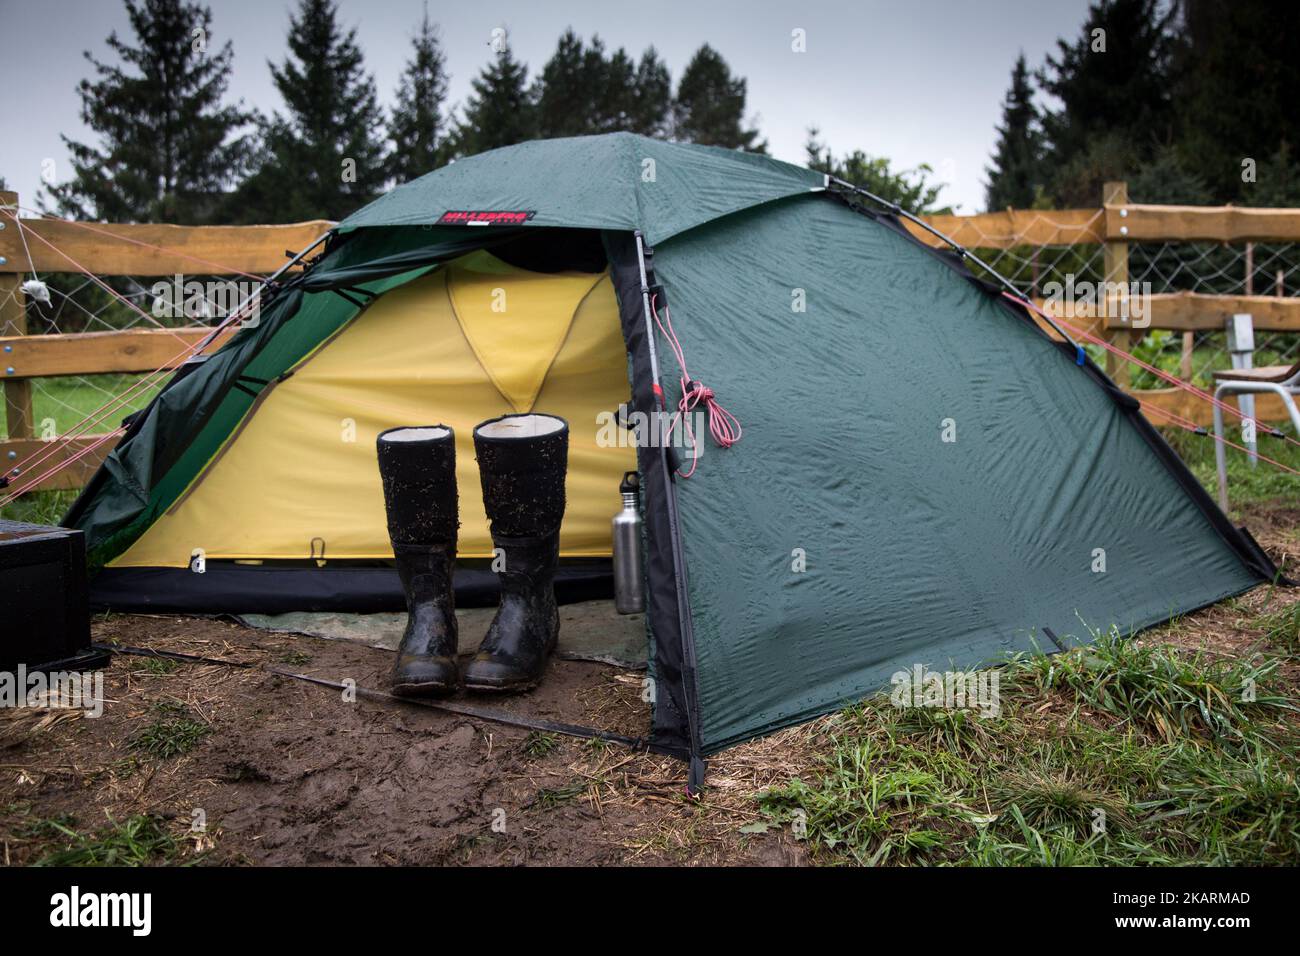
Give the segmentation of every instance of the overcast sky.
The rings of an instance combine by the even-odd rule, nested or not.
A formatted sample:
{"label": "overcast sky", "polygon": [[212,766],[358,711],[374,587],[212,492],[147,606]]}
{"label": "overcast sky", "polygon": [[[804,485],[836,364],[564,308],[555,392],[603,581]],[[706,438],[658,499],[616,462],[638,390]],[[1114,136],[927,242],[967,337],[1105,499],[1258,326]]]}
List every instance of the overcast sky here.
{"label": "overcast sky", "polygon": [[[452,104],[464,101],[471,79],[489,59],[491,30],[505,25],[515,52],[535,72],[553,51],[559,34],[570,25],[586,40],[598,33],[610,49],[623,46],[636,55],[653,43],[676,78],[702,42],[711,43],[748,82],[748,109],[776,157],[802,163],[807,126],[816,125],[837,154],[857,148],[888,157],[897,169],[928,162],[947,185],[941,199],[967,213],[982,210],[985,172],[1012,63],[1021,50],[1036,67],[1059,35],[1074,36],[1086,14],[1087,0],[910,0],[906,2],[798,0],[545,0],[475,0],[451,3],[429,3],[447,54]],[[83,51],[107,58],[105,38],[112,29],[130,34],[119,0],[0,0],[5,46],[0,75],[10,105],[0,142],[0,173],[26,206],[34,206],[44,158],[54,158],[57,179],[68,176],[67,154],[58,134],[85,139],[75,87],[90,72]],[[285,57],[290,0],[212,0],[214,45],[232,39],[236,56],[229,95],[266,112],[281,106],[266,63]],[[422,0],[340,0],[342,22],[355,28],[384,104],[389,105],[424,6]],[[791,32],[805,30],[807,52],[791,52]]]}

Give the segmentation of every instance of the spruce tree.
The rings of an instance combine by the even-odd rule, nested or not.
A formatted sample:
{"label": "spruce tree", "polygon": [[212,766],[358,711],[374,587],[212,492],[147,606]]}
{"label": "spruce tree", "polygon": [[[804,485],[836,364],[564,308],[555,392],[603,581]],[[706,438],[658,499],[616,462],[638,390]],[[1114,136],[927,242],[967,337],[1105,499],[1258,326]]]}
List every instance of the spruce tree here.
{"label": "spruce tree", "polygon": [[[629,131],[633,129],[633,115],[637,98],[636,79],[636,62],[620,47],[606,58],[602,56],[600,67],[600,85],[597,89],[595,99],[595,115],[598,132]],[[599,42],[598,38],[593,38],[593,46]],[[600,47],[596,47],[597,51],[603,52]]]}
{"label": "spruce tree", "polygon": [[672,86],[670,73],[652,45],[644,51],[638,63],[633,83],[634,96],[632,106],[629,111],[629,130],[647,136],[662,137],[668,134],[671,123],[672,99]]}
{"label": "spruce tree", "polygon": [[62,138],[70,153],[73,176],[68,182],[48,188],[58,213],[80,219],[198,223],[218,220],[222,196],[241,173],[249,151],[248,137],[240,131],[252,118],[239,106],[224,102],[233,56],[230,41],[213,50],[211,9],[181,0],[128,0],[126,8],[135,44],[112,33],[106,43],[122,62],[118,66],[104,63],[85,53],[97,76],[80,82],[81,118],[100,139],[97,146]]}
{"label": "spruce tree", "polygon": [[601,131],[596,99],[604,94],[604,64],[598,39],[594,40],[592,49],[585,48],[582,40],[569,28],[561,35],[554,53],[544,66],[534,86],[533,94],[536,100],[538,136],[548,138],[588,134]]}
{"label": "spruce tree", "polygon": [[535,138],[537,128],[536,107],[527,85],[527,67],[513,56],[508,44],[503,40],[493,60],[472,83],[472,90],[456,132],[456,155],[465,156]]}
{"label": "spruce tree", "polygon": [[[1250,205],[1298,204],[1293,152],[1300,147],[1300,58],[1297,54],[1297,39],[1300,35],[1300,5],[1272,0],[1184,0],[1186,44],[1182,52],[1178,118],[1181,131],[1179,142],[1182,158],[1211,188],[1214,203],[1239,202]],[[1253,181],[1242,173],[1245,160],[1254,160]]]}
{"label": "spruce tree", "polygon": [[537,104],[538,136],[549,137],[595,134],[616,131],[628,131],[654,136],[665,135],[671,99],[671,82],[667,71],[652,46],[647,49],[638,64],[621,47],[607,56],[603,42],[595,36],[588,46],[569,28],[560,38],[555,52],[545,65],[534,86],[533,95]]}
{"label": "spruce tree", "polygon": [[443,107],[447,91],[447,79],[444,54],[439,43],[436,27],[430,24],[426,8],[419,32],[413,39],[413,55],[408,61],[397,91],[395,105],[391,113],[389,135],[392,145],[388,168],[389,177],[399,183],[416,178],[442,165],[446,160],[446,118]]}
{"label": "spruce tree", "polygon": [[280,66],[271,65],[272,78],[287,108],[263,123],[263,158],[258,171],[242,185],[237,199],[239,217],[244,221],[284,222],[320,217],[338,220],[376,196],[385,185],[387,166],[381,131],[382,119],[373,78],[365,73],[355,29],[343,31],[334,0],[300,0],[296,15],[291,15],[288,39],[290,54]]}
{"label": "spruce tree", "polygon": [[1102,180],[1125,177],[1171,139],[1174,133],[1173,72],[1178,41],[1172,30],[1174,8],[1164,9],[1158,0],[1098,0],[1090,6],[1087,19],[1074,41],[1058,40],[1056,56],[1049,56],[1038,77],[1041,88],[1062,105],[1045,113],[1041,121],[1049,147],[1049,164],[1055,171],[1050,191],[1062,205],[1095,205],[1099,200]]}
{"label": "spruce tree", "polygon": [[600,82],[595,99],[596,132],[627,131],[654,137],[662,137],[667,134],[670,121],[672,87],[669,73],[653,47],[648,47],[637,63],[621,47],[601,63]]}
{"label": "spruce tree", "polygon": [[727,64],[720,54],[706,43],[696,52],[681,77],[673,107],[674,135],[677,139],[694,143],[744,149],[754,152],[766,152],[766,143],[759,140],[759,130],[745,128],[746,80],[740,77],[733,77]]}
{"label": "spruce tree", "polygon": [[1033,101],[1033,89],[1025,58],[1021,53],[1013,68],[1011,85],[1003,104],[1002,123],[997,127],[998,139],[992,165],[986,169],[989,176],[986,192],[986,207],[992,211],[1008,207],[1027,208],[1033,205],[1041,185],[1042,155],[1038,112]]}

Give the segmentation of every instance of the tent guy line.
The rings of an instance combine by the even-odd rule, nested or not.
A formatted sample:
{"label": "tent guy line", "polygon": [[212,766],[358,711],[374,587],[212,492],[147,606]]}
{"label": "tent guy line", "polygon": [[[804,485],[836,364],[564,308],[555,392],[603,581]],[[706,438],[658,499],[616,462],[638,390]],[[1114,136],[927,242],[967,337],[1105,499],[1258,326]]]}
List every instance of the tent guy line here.
{"label": "tent guy line", "polygon": [[[57,438],[47,443],[48,447],[9,467],[0,479],[0,489],[13,484],[12,477],[38,466],[83,435],[91,428],[102,424],[111,413],[124,407],[133,396],[157,385],[183,361],[201,353],[220,333],[242,318],[263,289],[326,239],[327,233],[315,240],[269,277],[252,276],[262,284],[201,340],[187,346],[174,356],[87,415]],[[160,327],[159,323],[133,303],[113,290],[47,239],[34,233],[35,237],[73,264],[90,280]],[[0,506],[7,504],[81,458],[83,453],[64,459],[51,470],[0,499]],[[164,247],[108,233],[112,237],[176,255],[183,255]],[[21,236],[27,232],[18,216],[5,211],[17,223]],[[189,256],[184,256],[213,266],[218,263]],[[115,438],[122,430],[118,429],[108,434]],[[91,446],[91,450],[103,443],[102,439]],[[229,270],[238,274],[249,275],[235,270]]]}
{"label": "tent guy line", "polygon": [[[42,220],[62,223],[118,241],[161,252],[173,257],[215,267],[223,273],[241,276],[259,281],[263,280],[264,276],[243,271],[215,261],[185,253],[175,249],[133,238],[122,234],[99,228],[87,222],[57,217],[20,205],[18,209]],[[27,259],[31,262],[30,252]]]}
{"label": "tent guy line", "polygon": [[184,341],[175,331],[162,325],[157,318],[147,312],[92,273],[83,265],[67,253],[56,246],[42,235],[25,227],[22,220],[16,212],[5,208],[3,211],[17,226],[21,234],[26,235],[29,231],[33,237],[75,266],[77,271],[86,276],[105,292],[122,303],[161,330],[169,332],[179,341]]}
{"label": "tent guy line", "polygon": [[[1235,407],[1147,362],[1084,329],[1080,329],[1067,325],[1076,334],[1117,355],[1145,370],[1224,411],[1228,411],[1244,421],[1252,422],[1264,434],[1300,446],[1300,442],[1278,429],[1260,420],[1247,415]],[[1046,315],[1039,307],[1003,293],[1019,304],[1026,305],[1037,314]]]}

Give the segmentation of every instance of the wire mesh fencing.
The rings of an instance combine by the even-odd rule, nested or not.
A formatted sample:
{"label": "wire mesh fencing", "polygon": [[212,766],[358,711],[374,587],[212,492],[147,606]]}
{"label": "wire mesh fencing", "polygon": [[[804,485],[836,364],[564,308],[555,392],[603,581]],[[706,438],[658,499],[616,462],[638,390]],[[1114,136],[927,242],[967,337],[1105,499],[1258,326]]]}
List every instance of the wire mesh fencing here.
{"label": "wire mesh fencing", "polygon": [[[32,421],[27,424],[32,436],[46,441],[62,435],[91,415],[96,419],[87,433],[109,432],[120,425],[122,419],[146,405],[164,385],[168,375],[155,373],[154,369],[180,364],[190,353],[198,337],[224,320],[256,285],[254,280],[233,280],[227,276],[92,276],[76,273],[55,273],[25,277],[25,283],[6,292],[8,300],[22,296],[26,329],[11,320],[0,324],[0,336],[72,335],[149,331],[161,339],[149,352],[156,358],[139,360],[149,367],[127,372],[43,376],[30,379]],[[130,348],[104,338],[102,349]],[[0,421],[0,437],[9,438],[7,421]],[[87,346],[94,349],[98,341],[86,340]],[[15,315],[11,307],[0,314]]]}
{"label": "wire mesh fencing", "polygon": [[[325,224],[243,227],[248,231],[197,248],[191,244],[206,227],[128,227],[60,222],[60,231],[33,228],[35,220],[19,221],[16,204],[4,208],[24,242],[20,250],[33,263],[33,249],[56,267],[42,272],[0,269],[0,335],[55,336],[76,360],[57,362],[37,372],[9,367],[7,423],[18,421],[23,438],[51,440],[78,428],[86,436],[118,431],[124,418],[149,403],[170,376],[150,371],[179,365],[207,333],[223,323],[266,274],[283,264],[283,249],[303,243],[302,229]],[[1252,360],[1257,367],[1300,362],[1300,311],[1270,309],[1266,303],[1296,303],[1300,288],[1300,242],[1117,240],[1114,203],[1094,210],[1026,210],[961,217],[936,217],[934,223],[1029,298],[1042,300],[1072,325],[1106,337],[1118,329],[1096,314],[1057,311],[1053,299],[1073,310],[1070,294],[1084,287],[1098,290],[1094,306],[1119,274],[1148,310],[1148,297],[1183,295],[1257,298],[1201,301],[1196,321],[1133,322],[1119,342],[1138,362],[1106,355],[1101,345],[1086,345],[1096,361],[1122,371],[1121,383],[1133,389],[1167,389],[1169,383],[1139,362],[1205,391],[1212,388],[1214,371],[1232,367],[1225,321],[1231,311],[1259,309]],[[122,260],[113,250],[160,256],[176,268],[201,270],[195,273],[122,275],[106,264]],[[82,239],[73,256],[56,247],[74,237]],[[0,420],[0,439],[14,439],[13,429]],[[1171,207],[1137,207],[1141,213],[1171,213]],[[136,349],[134,360],[100,361]],[[1144,235],[1191,235],[1176,229],[1167,232],[1147,230]],[[1122,247],[1123,271],[1114,266]],[[1297,231],[1288,225],[1279,234],[1291,236]],[[141,358],[145,338],[150,361]],[[1193,210],[1202,215],[1224,210]]]}
{"label": "wire mesh fencing", "polygon": [[[1261,296],[1296,300],[1300,295],[1300,244],[1288,242],[1141,242],[1128,242],[1127,284],[1134,294],[1144,297],[1188,293],[1224,296]],[[997,244],[974,242],[971,251],[1028,297],[1050,300],[1064,290],[1101,289],[1108,279],[1104,243],[1096,241],[1049,245],[1008,242],[1006,236],[990,236]],[[1135,314],[1130,349],[1138,359],[1204,389],[1213,386],[1213,372],[1233,367],[1226,326],[1228,314],[1225,308],[1222,324],[1214,328],[1187,330],[1141,327],[1141,317]],[[1252,359],[1254,366],[1291,366],[1300,360],[1300,331],[1261,328],[1257,321]],[[1137,366],[1130,368],[1130,387],[1141,389],[1158,388],[1164,383],[1152,373]],[[1085,315],[1087,309],[1067,301],[1067,319]],[[980,217],[973,217],[963,230],[977,229]],[[1088,346],[1098,360],[1102,357],[1100,348]],[[1041,216],[1050,223],[1052,212],[1046,210]]]}

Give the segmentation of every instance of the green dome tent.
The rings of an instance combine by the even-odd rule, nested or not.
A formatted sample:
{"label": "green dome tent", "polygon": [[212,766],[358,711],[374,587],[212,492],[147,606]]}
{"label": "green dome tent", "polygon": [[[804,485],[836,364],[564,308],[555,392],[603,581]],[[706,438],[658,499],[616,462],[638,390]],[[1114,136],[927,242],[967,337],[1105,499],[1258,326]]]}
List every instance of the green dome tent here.
{"label": "green dome tent", "polygon": [[[651,666],[655,677],[652,746],[695,761],[732,744],[829,711],[890,683],[891,674],[917,666],[971,668],[1084,626],[1135,631],[1250,588],[1277,573],[1250,536],[1231,525],[1137,408],[1079,349],[1048,337],[1027,313],[969,274],[959,255],[935,251],[912,237],[890,210],[877,210],[817,172],[740,152],[612,134],[520,144],[463,160],[395,189],[335,227],[319,256],[264,295],[260,322],[181,370],[130,427],[65,520],[86,532],[97,601],[112,606],[200,611],[399,607],[401,598],[391,567],[314,552],[349,519],[331,496],[373,497],[379,478],[359,478],[377,428],[453,417],[458,394],[516,377],[527,386],[487,392],[493,402],[570,401],[594,415],[621,400],[606,376],[598,400],[582,375],[599,365],[635,413],[677,408],[681,375],[649,309],[669,305],[691,369],[743,423],[743,440],[725,451],[709,444],[688,481],[679,478],[676,450],[640,446]],[[536,292],[592,276],[590,296],[542,296],[560,310],[552,365],[529,359],[518,335],[455,311],[459,270],[494,271]],[[293,557],[246,542],[212,550],[203,576],[187,570],[191,549],[206,546],[176,529],[225,526],[198,514],[239,508],[235,531],[255,535],[298,509],[317,524],[292,531]],[[488,378],[444,376],[448,390],[421,405],[419,348],[427,336],[476,358]],[[275,434],[311,435],[312,414],[344,394],[362,412],[353,445],[322,433],[288,456],[268,452]],[[575,534],[570,567],[573,594],[600,574],[601,542]],[[570,501],[581,521],[615,511],[617,491],[596,479]],[[329,441],[330,465],[291,470]],[[446,298],[455,316],[410,323]],[[592,455],[590,475],[615,466]],[[368,555],[361,526],[355,555]],[[427,361],[454,354],[439,346]]]}

